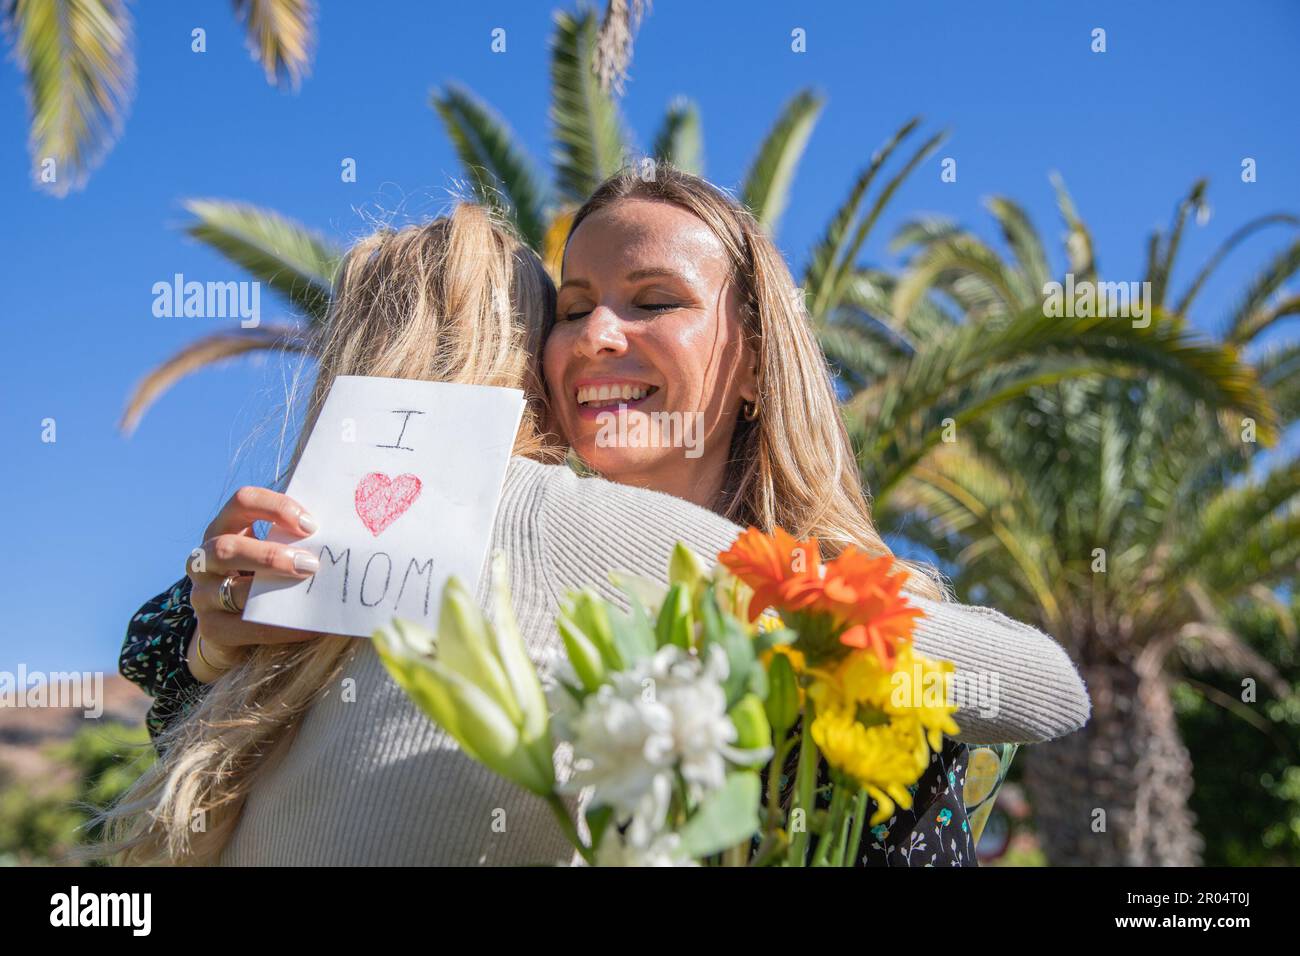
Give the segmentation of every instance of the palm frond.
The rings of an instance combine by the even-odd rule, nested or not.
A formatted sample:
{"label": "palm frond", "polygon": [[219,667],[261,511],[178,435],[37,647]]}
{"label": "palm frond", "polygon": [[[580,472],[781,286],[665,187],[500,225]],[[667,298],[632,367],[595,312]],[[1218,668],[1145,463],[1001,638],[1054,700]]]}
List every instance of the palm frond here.
{"label": "palm frond", "polygon": [[652,154],[655,159],[666,161],[681,170],[698,175],[703,173],[703,136],[698,108],[694,102],[680,96],[670,104],[659,129],[653,141]]}
{"label": "palm frond", "polygon": [[832,217],[820,241],[814,246],[804,284],[813,297],[810,312],[816,321],[829,310],[829,297],[837,275],[843,266],[844,253],[850,237],[850,229],[859,216],[860,208],[874,178],[896,148],[919,124],[920,117],[914,117],[906,123],[879,149],[874,152],[867,167],[860,172],[844,201]]}
{"label": "palm frond", "polygon": [[247,44],[252,58],[262,66],[268,83],[274,86],[286,85],[296,90],[310,69],[315,39],[316,10],[313,0],[234,0],[236,15],[245,24]]}
{"label": "palm frond", "polygon": [[1031,289],[1041,290],[1050,279],[1051,275],[1042,241],[1023,207],[1008,198],[995,196],[986,201],[986,205],[1000,226],[1003,237],[1015,255],[1019,267]]}
{"label": "palm frond", "polygon": [[1300,239],[1280,252],[1250,284],[1240,304],[1234,309],[1227,322],[1226,340],[1235,344],[1245,344],[1262,328],[1259,314],[1264,311],[1270,297],[1300,270]]}
{"label": "palm frond", "polygon": [[203,368],[253,352],[279,349],[287,351],[306,351],[308,347],[301,330],[293,326],[264,325],[254,329],[215,333],[191,343],[147,373],[130,394],[118,427],[127,436],[133,433],[145,413],[158,398],[181,379]]}
{"label": "palm frond", "polygon": [[302,225],[275,212],[247,204],[210,199],[193,199],[185,202],[185,207],[196,219],[185,227],[186,232],[248,271],[256,279],[287,298],[292,305],[315,322],[325,317],[335,271],[342,257],[342,251]]}
{"label": "palm frond", "polygon": [[[893,139],[874,157],[872,163],[859,179],[850,198],[852,206],[846,204],[833,222],[825,240],[827,244],[819,248],[824,255],[830,255],[825,276],[818,284],[819,297],[814,304],[814,316],[836,307],[846,285],[851,280],[857,258],[871,231],[889,202],[903,183],[938,146],[947,134],[941,132],[930,137],[912,155],[901,170],[886,183],[869,210],[857,224],[850,237],[848,231],[861,200],[880,167],[918,121],[913,121],[898,131]],[[842,231],[835,227],[846,212],[849,216]]]}
{"label": "palm frond", "polygon": [[1260,481],[1223,489],[1216,498],[1201,508],[1199,521],[1186,529],[1186,537],[1181,542],[1171,563],[1176,574],[1194,574],[1203,562],[1214,559],[1251,529],[1259,527],[1273,512],[1290,504],[1300,504],[1300,458],[1293,458],[1273,469]]}
{"label": "palm frond", "polygon": [[1093,241],[1090,230],[1079,216],[1062,178],[1057,173],[1052,173],[1050,179],[1056,192],[1058,208],[1067,227],[1066,247],[1070,271],[1075,277],[1076,281],[1095,278],[1096,266]]}
{"label": "palm frond", "polygon": [[557,187],[563,199],[576,204],[583,202],[601,182],[624,165],[627,148],[625,125],[616,102],[602,87],[593,70],[597,27],[594,14],[589,11],[576,15],[561,11],[555,14],[551,56],[552,102],[550,113],[555,139],[554,159]]}
{"label": "palm frond", "polygon": [[1153,306],[1163,308],[1168,285],[1188,215],[1194,212],[1198,214],[1205,209],[1205,193],[1207,186],[1207,181],[1203,179],[1194,183],[1189,193],[1177,206],[1167,242],[1157,245],[1163,253],[1156,261],[1154,270],[1149,270],[1148,279],[1151,283],[1151,301]]}
{"label": "palm frond", "polygon": [[895,493],[894,506],[902,505],[918,512],[926,521],[941,527],[944,534],[956,536],[966,544],[956,560],[967,569],[978,562],[994,565],[983,569],[980,577],[985,580],[994,575],[1012,581],[1029,602],[1040,608],[1045,618],[1054,623],[1060,621],[1062,610],[1051,583],[1061,578],[1058,561],[1052,542],[1033,529],[1040,524],[1033,519],[1034,506],[1019,478],[973,452],[969,447],[960,442],[945,446],[924,464],[914,468]]}
{"label": "palm frond", "polygon": [[[5,9],[5,28],[12,38],[14,55],[25,77],[30,119],[29,147],[38,185],[61,197],[85,184],[91,170],[103,160],[119,134],[135,89],[135,62],[131,47],[131,18],[124,0],[10,0]],[[42,181],[42,163],[54,160],[54,181]]]}
{"label": "palm frond", "polygon": [[996,306],[998,312],[1010,313],[1026,307],[1030,302],[1038,299],[1016,276],[1009,271],[997,253],[972,234],[962,233],[942,238],[922,248],[909,264],[908,271],[895,290],[893,311],[896,321],[904,321],[922,297],[947,274],[965,282],[968,310],[977,304],[972,299],[979,297],[981,307]]}
{"label": "palm frond", "polygon": [[439,116],[480,201],[499,212],[512,222],[522,238],[535,250],[541,249],[546,227],[545,192],[533,162],[512,130],[498,114],[466,88],[453,83],[431,95],[431,105]]}
{"label": "palm frond", "polygon": [[[1047,317],[1041,308],[1028,308],[994,326],[964,325],[947,338],[925,349],[876,386],[851,400],[848,412],[850,422],[859,422],[866,462],[880,470],[871,485],[877,495],[883,494],[935,441],[943,417],[960,420],[1014,398],[1042,376],[1044,381],[1060,380],[1097,371],[1112,373],[1121,368],[1139,369],[1178,385],[1188,398],[1203,401],[1210,407],[1239,409],[1257,420],[1262,442],[1272,441],[1276,430],[1274,413],[1252,369],[1238,360],[1234,349],[1199,339],[1180,324],[1158,313],[1146,328],[1104,317]],[[1057,368],[1045,363],[1050,359],[1065,362]]]}
{"label": "palm frond", "polygon": [[824,104],[824,98],[810,90],[802,90],[787,103],[761,145],[743,181],[741,199],[774,236],[788,200],[789,191],[798,165]]}
{"label": "palm frond", "polygon": [[1274,407],[1282,424],[1289,425],[1300,418],[1300,342],[1271,349],[1257,359],[1255,365],[1261,382],[1268,391]]}
{"label": "palm frond", "polygon": [[1173,310],[1176,314],[1185,315],[1191,304],[1208,279],[1229,253],[1244,241],[1268,226],[1280,224],[1300,226],[1300,217],[1288,214],[1270,214],[1252,220],[1241,227],[1229,236],[1206,262]]}

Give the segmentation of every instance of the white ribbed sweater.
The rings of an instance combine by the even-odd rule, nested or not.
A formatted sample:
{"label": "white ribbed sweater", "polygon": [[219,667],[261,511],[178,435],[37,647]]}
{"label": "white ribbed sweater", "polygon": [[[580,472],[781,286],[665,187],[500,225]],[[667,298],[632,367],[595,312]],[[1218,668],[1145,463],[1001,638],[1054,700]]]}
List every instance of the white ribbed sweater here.
{"label": "white ribbed sweater", "polygon": [[[457,865],[567,862],[572,856],[545,803],[472,762],[414,706],[387,674],[369,640],[359,640],[337,686],[326,688],[295,734],[262,768],[220,862],[224,865]],[[570,469],[514,458],[509,467],[490,546],[508,556],[511,590],[521,632],[535,661],[544,670],[561,646],[554,624],[560,601],[572,590],[588,585],[607,598],[624,603],[606,575],[612,569],[663,580],[673,546],[680,539],[707,560],[728,547],[740,529],[713,513],[668,495],[577,476]],[[968,742],[1041,742],[1069,733],[1084,725],[1091,710],[1084,684],[1063,649],[1046,635],[989,609],[934,602],[910,596],[925,611],[913,643],[926,656],[955,661],[958,670],[997,678],[997,714],[987,718],[974,709],[958,711],[959,738]],[[478,588],[481,607],[487,592],[486,570]]]}

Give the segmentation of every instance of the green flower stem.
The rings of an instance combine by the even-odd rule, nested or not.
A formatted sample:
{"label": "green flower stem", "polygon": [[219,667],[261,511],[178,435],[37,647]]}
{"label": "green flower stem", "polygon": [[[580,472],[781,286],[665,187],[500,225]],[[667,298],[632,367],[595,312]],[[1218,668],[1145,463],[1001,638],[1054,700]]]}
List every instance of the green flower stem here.
{"label": "green flower stem", "polygon": [[566,837],[589,865],[594,865],[594,849],[584,844],[578,832],[574,822],[569,815],[568,809],[558,795],[553,792],[545,797],[546,801],[551,808]]}
{"label": "green flower stem", "polygon": [[840,849],[838,866],[852,865],[859,851],[870,797],[865,789],[860,789],[857,795],[853,815],[852,827],[847,844]]}
{"label": "green flower stem", "polygon": [[832,846],[840,842],[841,833],[845,819],[845,812],[848,801],[848,788],[836,784],[833,788],[828,824],[819,839],[812,866],[826,866],[830,863]]}
{"label": "green flower stem", "polygon": [[767,828],[775,827],[780,819],[780,782],[785,761],[794,745],[795,741],[791,739],[783,742],[775,748],[774,756],[769,766],[768,777],[768,813]]}
{"label": "green flower stem", "polygon": [[791,866],[806,866],[806,855],[812,818],[814,793],[819,754],[810,732],[814,717],[814,706],[812,700],[807,698],[802,721],[799,757],[796,774],[796,796],[793,809],[802,809],[804,813],[804,827],[800,832],[792,833],[788,861]]}

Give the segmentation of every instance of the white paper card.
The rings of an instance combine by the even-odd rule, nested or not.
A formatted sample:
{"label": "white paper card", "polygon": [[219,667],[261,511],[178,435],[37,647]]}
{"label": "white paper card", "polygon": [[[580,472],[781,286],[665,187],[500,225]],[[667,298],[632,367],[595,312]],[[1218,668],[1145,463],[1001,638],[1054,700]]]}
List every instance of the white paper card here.
{"label": "white paper card", "polygon": [[[340,376],[335,379],[286,491],[320,524],[318,532],[295,543],[321,560],[317,574],[300,581],[256,573],[243,618],[254,622],[351,636],[368,636],[396,616],[436,628],[442,588],[450,575],[458,576],[473,593],[485,562],[505,473],[524,406],[523,392],[514,389],[372,377]],[[285,543],[296,541],[273,526],[268,538]]]}

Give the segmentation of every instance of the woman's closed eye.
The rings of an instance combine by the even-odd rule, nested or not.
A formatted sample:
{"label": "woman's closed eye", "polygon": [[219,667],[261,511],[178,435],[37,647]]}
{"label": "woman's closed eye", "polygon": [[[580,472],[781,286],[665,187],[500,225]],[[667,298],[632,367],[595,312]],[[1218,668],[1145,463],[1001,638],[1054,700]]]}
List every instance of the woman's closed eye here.
{"label": "woman's closed eye", "polygon": [[656,302],[652,303],[643,303],[638,305],[637,308],[655,312],[660,312],[669,311],[681,308],[681,304],[674,302]]}
{"label": "woman's closed eye", "polygon": [[[682,308],[682,304],[677,302],[652,302],[636,304],[635,309],[647,311],[658,314]],[[589,316],[593,310],[589,308],[585,309],[576,308],[562,313],[562,318],[567,321],[577,321]]]}

